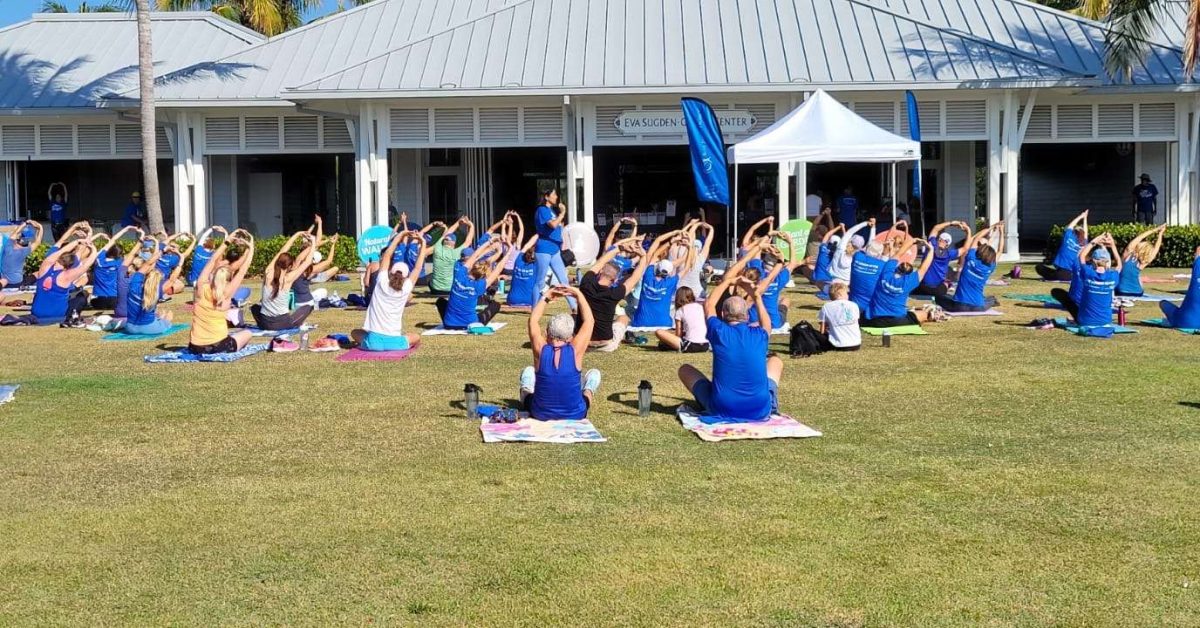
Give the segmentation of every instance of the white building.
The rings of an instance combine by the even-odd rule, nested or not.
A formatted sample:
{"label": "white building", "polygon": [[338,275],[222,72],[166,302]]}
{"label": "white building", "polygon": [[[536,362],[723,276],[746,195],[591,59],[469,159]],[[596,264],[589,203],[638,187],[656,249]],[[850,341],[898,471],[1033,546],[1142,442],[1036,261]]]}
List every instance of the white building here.
{"label": "white building", "polygon": [[[385,222],[391,204],[418,222],[465,212],[482,221],[513,207],[530,213],[540,187],[559,187],[571,209],[571,219],[604,227],[615,213],[686,211],[696,206],[682,127],[674,123],[680,96],[698,96],[730,114],[725,140],[732,143],[766,127],[821,87],[885,130],[908,134],[903,91],[915,90],[920,103],[927,220],[984,218],[1010,222],[1010,253],[1022,242],[1035,251],[1051,225],[1091,207],[1094,221],[1129,219],[1137,174],[1148,172],[1160,189],[1159,219],[1173,224],[1196,223],[1198,97],[1183,76],[1177,24],[1171,22],[1127,81],[1115,81],[1103,70],[1103,25],[1020,0],[388,0],[378,0],[267,40],[206,14],[160,14],[155,17],[163,154],[175,157],[169,174],[175,228],[193,230],[215,222],[270,234],[303,227],[316,210],[343,232]],[[77,173],[73,191],[139,175],[96,168],[97,161],[137,157],[126,126],[136,113],[136,84],[94,84],[108,72],[137,61],[132,21],[127,18],[46,15],[0,31],[0,62],[19,71],[0,78],[0,160],[5,162],[1,209],[13,216],[43,209],[45,186],[70,166]],[[763,212],[799,214],[796,195],[818,187],[831,197],[850,184],[866,206],[883,196],[885,177],[879,166],[815,165],[804,168],[744,167],[739,204],[749,220]],[[128,193],[123,179],[116,195],[73,193],[73,206],[115,218]],[[185,37],[203,39],[203,47],[162,32],[177,22],[197,25]],[[58,70],[89,56],[69,85]],[[44,95],[54,88],[72,96],[59,105]],[[22,70],[21,63],[45,63],[42,75]],[[79,42],[64,52],[63,39]]]}

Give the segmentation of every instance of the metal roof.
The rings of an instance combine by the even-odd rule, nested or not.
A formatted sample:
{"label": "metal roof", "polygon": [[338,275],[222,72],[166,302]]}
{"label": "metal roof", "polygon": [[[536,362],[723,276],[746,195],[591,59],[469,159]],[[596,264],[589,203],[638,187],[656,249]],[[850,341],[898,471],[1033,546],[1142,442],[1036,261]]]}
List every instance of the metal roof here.
{"label": "metal roof", "polygon": [[[1075,71],[1104,78],[1106,82],[1112,82],[1104,69],[1104,41],[1107,27],[1100,23],[1024,0],[866,0],[957,32],[971,34]],[[1147,56],[1140,65],[1133,68],[1132,84],[1142,86],[1171,86],[1180,84],[1183,73],[1182,54],[1178,47],[1182,40],[1182,31],[1172,35],[1172,22],[1169,18],[1164,20],[1162,37],[1156,36]],[[1173,39],[1174,43],[1161,45]]]}
{"label": "metal roof", "polygon": [[377,0],[362,6],[335,14],[272,38],[261,44],[229,55],[208,57],[209,61],[160,77],[156,97],[161,101],[277,101],[284,87],[298,84],[379,54],[403,43],[519,1],[515,0]]}
{"label": "metal roof", "polygon": [[[101,13],[74,13],[70,14],[36,14],[31,19],[0,30],[0,109],[94,108],[100,97],[132,88],[136,97],[138,51],[135,19],[129,14]],[[192,64],[199,60],[224,55],[263,40],[261,35],[209,12],[178,12],[174,13],[155,13],[153,17],[153,48],[156,66],[164,71]]]}
{"label": "metal roof", "polygon": [[1085,83],[1088,74],[963,33],[955,33],[880,6],[856,0],[521,0],[404,44],[377,56],[291,88],[284,94],[300,98],[339,98],[363,96],[445,95],[468,92],[504,94],[753,89],[792,87],[878,88],[882,86],[938,86]]}

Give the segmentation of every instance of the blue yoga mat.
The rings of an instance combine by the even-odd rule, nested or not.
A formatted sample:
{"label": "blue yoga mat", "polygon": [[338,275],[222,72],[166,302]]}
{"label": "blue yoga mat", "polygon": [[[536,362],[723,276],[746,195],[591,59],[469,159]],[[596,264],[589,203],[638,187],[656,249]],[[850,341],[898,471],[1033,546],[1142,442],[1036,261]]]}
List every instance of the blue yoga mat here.
{"label": "blue yoga mat", "polygon": [[269,344],[248,345],[236,353],[229,353],[205,355],[193,354],[185,350],[144,357],[144,361],[151,364],[172,363],[186,363],[201,362],[222,363],[233,362],[245,357],[265,351],[269,348]]}
{"label": "blue yoga mat", "polygon": [[106,341],[143,341],[159,339],[175,334],[188,328],[187,324],[178,323],[173,325],[163,332],[153,335],[135,334],[131,334],[119,331],[107,334],[100,339]]}
{"label": "blue yoga mat", "polygon": [[1137,330],[1124,326],[1112,324],[1109,325],[1085,327],[1077,325],[1064,318],[1055,318],[1054,323],[1055,327],[1062,329],[1077,335],[1086,336],[1088,329],[1099,327],[1111,328],[1114,334],[1130,334],[1137,333]]}
{"label": "blue yoga mat", "polygon": [[1142,324],[1166,329],[1174,329],[1179,332],[1188,335],[1200,335],[1200,329],[1180,328],[1171,327],[1165,318],[1155,318],[1141,321]]}

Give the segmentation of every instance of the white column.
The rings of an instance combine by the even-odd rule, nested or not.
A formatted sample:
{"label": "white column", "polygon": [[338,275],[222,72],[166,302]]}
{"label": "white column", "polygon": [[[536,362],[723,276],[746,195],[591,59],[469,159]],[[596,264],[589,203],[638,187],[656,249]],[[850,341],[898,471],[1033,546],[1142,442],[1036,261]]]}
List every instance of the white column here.
{"label": "white column", "polygon": [[187,112],[180,112],[175,115],[175,128],[167,130],[175,136],[173,156],[173,192],[175,216],[175,228],[177,232],[192,231],[194,210],[192,206],[191,189],[193,184],[192,173],[190,166],[192,156],[189,121],[189,116]]}
{"label": "white column", "polygon": [[593,164],[593,145],[595,113],[595,105],[586,105],[580,108],[582,127],[580,134],[582,145],[578,152],[579,158],[580,176],[583,180],[583,208],[584,222],[591,226],[595,227],[595,180]]}
{"label": "white column", "polygon": [[999,96],[993,96],[988,103],[988,179],[987,218],[988,224],[1000,221],[1001,211],[1001,172],[1003,165],[1001,145],[1001,118],[1003,110]]}
{"label": "white column", "polygon": [[1191,139],[1192,132],[1189,115],[1193,109],[1191,101],[1184,101],[1177,109],[1177,141],[1173,156],[1173,160],[1175,184],[1177,192],[1169,210],[1167,224],[1176,225],[1187,224],[1190,220],[1192,200],[1190,166],[1195,148],[1192,144]]}
{"label": "white column", "polygon": [[375,224],[387,224],[390,199],[389,170],[387,145],[390,139],[390,118],[385,105],[374,105],[373,143],[374,181],[374,196]]}
{"label": "white column", "polygon": [[[782,225],[790,220],[791,211],[790,178],[791,163],[780,163],[778,167],[778,212],[777,227]],[[801,196],[798,202],[803,206],[803,196]]]}
{"label": "white column", "polygon": [[1018,127],[1017,101],[1009,91],[1005,97],[1004,122],[1004,138],[1002,144],[1002,158],[1004,162],[1004,201],[1002,211],[1005,228],[1006,240],[1004,254],[1001,258],[1007,261],[1016,261],[1020,259],[1019,240],[1018,191],[1020,135]]}
{"label": "white column", "polygon": [[355,125],[355,203],[358,235],[362,234],[365,230],[375,225],[374,195],[371,158],[372,154],[371,140],[372,120],[372,112],[370,104],[362,104],[359,109],[359,118]]}
{"label": "white column", "polygon": [[205,144],[203,136],[203,118],[193,117],[190,123],[193,179],[192,200],[192,225],[196,233],[208,228],[212,223],[211,209],[208,197],[208,190],[207,162],[205,154]]}

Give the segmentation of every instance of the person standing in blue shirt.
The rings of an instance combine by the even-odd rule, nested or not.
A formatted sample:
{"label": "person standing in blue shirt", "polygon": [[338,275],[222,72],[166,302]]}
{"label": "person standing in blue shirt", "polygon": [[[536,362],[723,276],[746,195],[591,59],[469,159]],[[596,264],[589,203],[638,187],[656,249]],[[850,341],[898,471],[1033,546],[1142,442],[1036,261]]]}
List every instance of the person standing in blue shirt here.
{"label": "person standing in blue shirt", "polygon": [[[543,288],[543,284],[549,272],[553,272],[557,285],[564,286],[569,285],[566,268],[562,258],[563,236],[563,227],[566,223],[567,207],[559,202],[559,196],[557,190],[549,189],[544,192],[542,204],[535,210],[535,226],[538,239],[535,249],[537,264],[535,271],[535,296],[540,299]],[[569,299],[569,303],[573,303],[573,299]]]}
{"label": "person standing in blue shirt", "polygon": [[1161,301],[1159,305],[1163,313],[1168,326],[1179,329],[1200,329],[1200,246],[1194,251],[1194,259],[1191,278],[1183,303],[1179,305],[1166,301]]}
{"label": "person standing in blue shirt", "polygon": [[121,224],[122,227],[133,226],[143,229],[148,229],[148,216],[145,208],[142,202],[142,198],[140,192],[135,190],[131,195],[130,203],[125,208]]}
{"label": "person standing in blue shirt", "polygon": [[952,221],[936,225],[930,233],[929,240],[932,250],[927,254],[934,259],[929,269],[924,275],[921,283],[912,293],[927,296],[944,296],[948,291],[948,285],[947,281],[951,261],[961,257],[967,252],[962,248],[955,249],[952,245],[954,237],[944,231],[951,226],[961,228],[966,234],[966,241],[971,240],[971,229],[967,223],[959,221]]}
{"label": "person standing in blue shirt", "polygon": [[[778,410],[777,395],[784,362],[777,356],[769,354],[769,332],[761,327],[749,325],[748,301],[738,295],[721,300],[736,280],[752,299],[760,320],[769,320],[769,314],[755,285],[741,275],[746,260],[761,253],[763,243],[753,245],[746,258],[731,267],[705,304],[708,340],[713,353],[713,374],[711,380],[690,363],[679,368],[679,379],[699,404],[704,422],[712,423],[765,421]],[[717,311],[717,302],[722,302],[720,317]]]}
{"label": "person standing in blue shirt", "polygon": [[870,307],[871,317],[861,322],[862,327],[884,328],[911,325],[919,325],[929,320],[929,314],[924,311],[916,312],[908,310],[907,303],[908,298],[920,284],[935,262],[934,250],[936,245],[923,240],[911,240],[896,256],[901,257],[908,248],[915,246],[925,247],[925,257],[919,269],[908,262],[901,262],[896,259],[888,260],[880,274],[875,294]]}
{"label": "person standing in blue shirt", "polygon": [[[959,261],[959,274],[958,283],[954,295],[935,296],[935,303],[948,312],[985,312],[996,304],[995,297],[985,297],[984,292],[987,282],[996,269],[998,259],[1004,244],[1004,222],[1000,222],[976,233],[964,249],[966,253]],[[999,243],[995,249],[991,244],[992,241]]]}
{"label": "person standing in blue shirt", "polygon": [[[63,236],[69,228],[67,213],[68,203],[68,193],[67,188],[63,182],[55,182],[50,184],[47,193],[49,204],[49,216],[53,237],[57,239]],[[56,192],[56,188],[62,189]]]}
{"label": "person standing in blue shirt", "polygon": [[858,223],[859,202],[853,191],[852,186],[847,186],[844,190],[842,195],[837,198],[836,203],[841,223],[845,225],[853,225]]}
{"label": "person standing in blue shirt", "polygon": [[1085,210],[1070,222],[1064,230],[1060,244],[1052,264],[1048,265],[1044,263],[1036,265],[1035,270],[1042,279],[1054,281],[1072,281],[1076,269],[1078,265],[1078,254],[1080,250],[1088,241],[1088,229],[1087,220],[1090,210]]}
{"label": "person standing in blue shirt", "polygon": [[1157,201],[1158,191],[1148,174],[1144,173],[1139,176],[1139,183],[1133,190],[1133,207],[1135,220],[1145,224],[1154,224],[1157,207]]}

